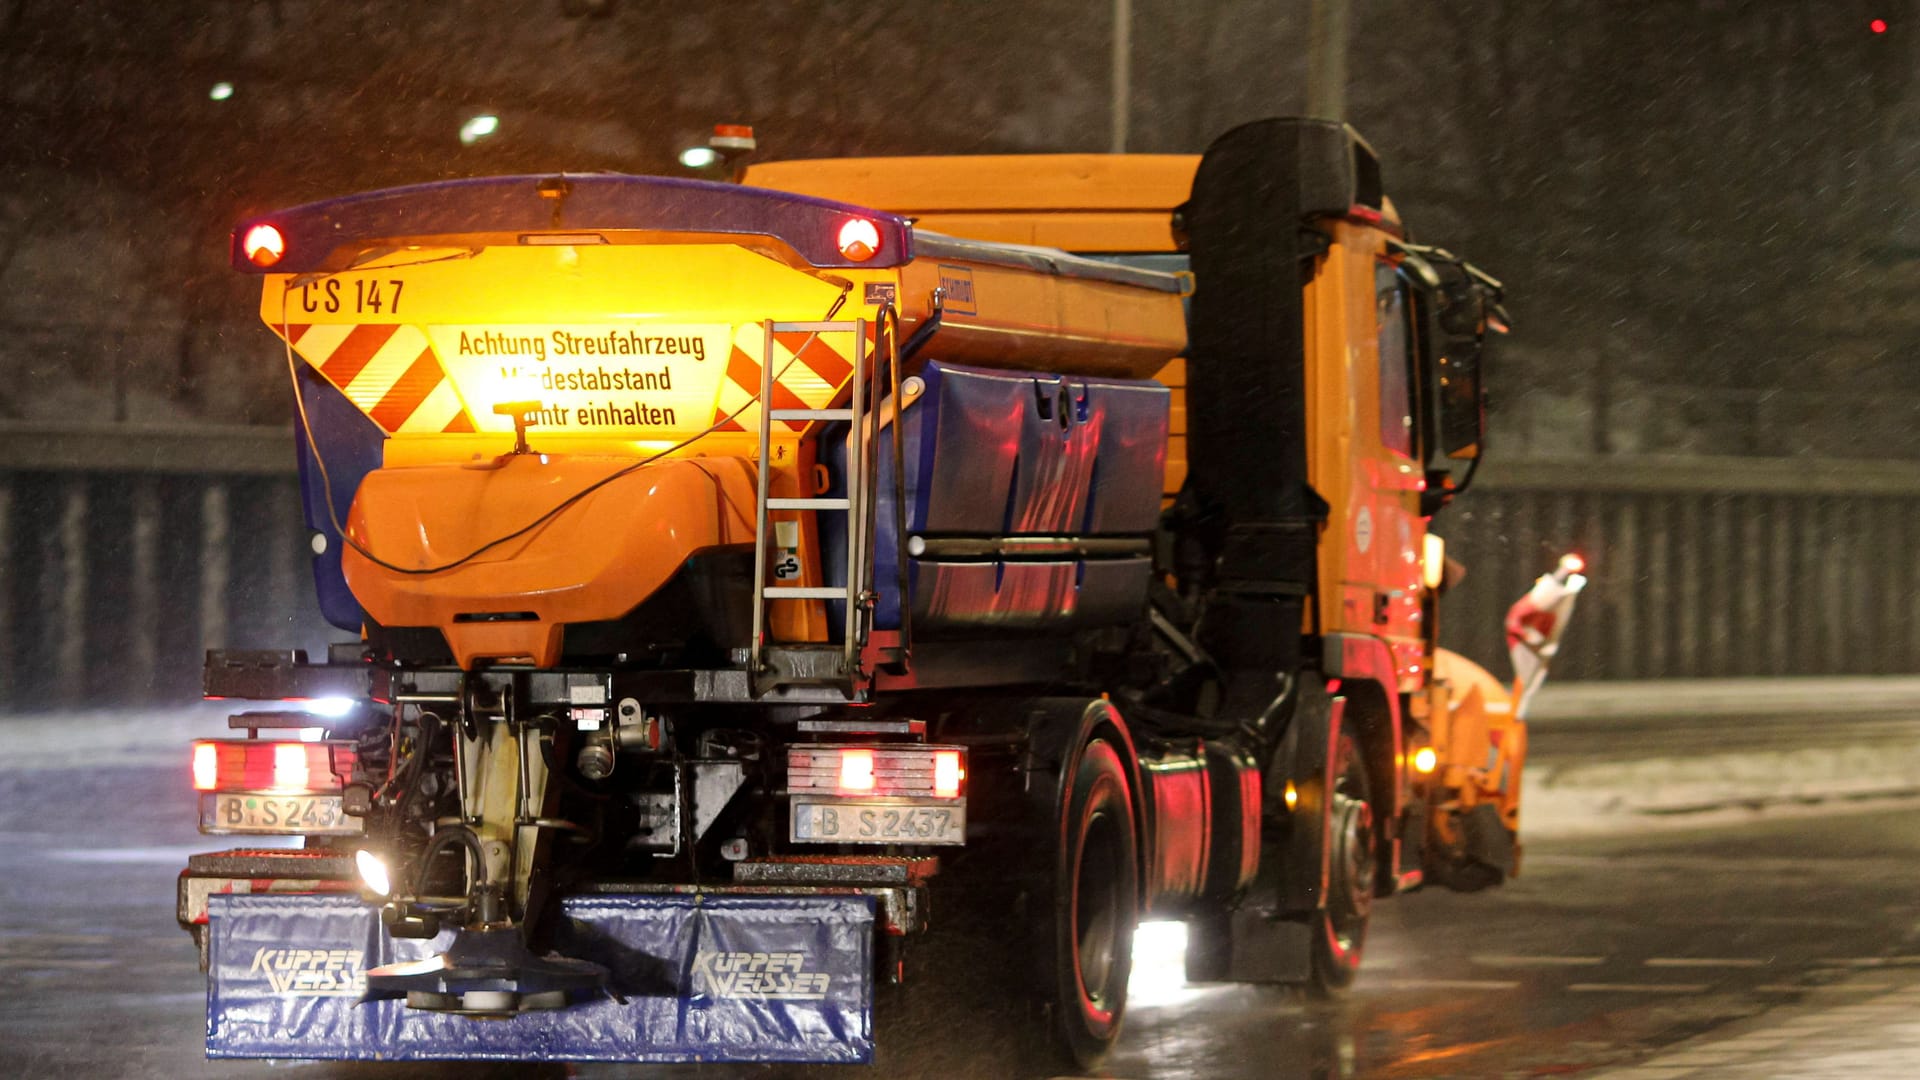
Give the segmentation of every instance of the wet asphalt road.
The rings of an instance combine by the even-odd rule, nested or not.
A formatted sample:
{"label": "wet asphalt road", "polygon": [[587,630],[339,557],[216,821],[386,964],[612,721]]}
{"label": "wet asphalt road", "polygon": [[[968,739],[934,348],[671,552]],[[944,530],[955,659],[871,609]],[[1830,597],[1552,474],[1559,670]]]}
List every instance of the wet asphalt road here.
{"label": "wet asphalt road", "polygon": [[[1421,893],[1379,904],[1363,977],[1345,1000],[1320,1004],[1277,989],[1139,986],[1123,1042],[1104,1074],[1121,1077],[1462,1077],[1579,1075],[1643,1059],[1677,1042],[1789,1003],[1818,999],[1844,977],[1920,964],[1920,833],[1911,808],[1877,808],[1728,827],[1532,843],[1523,879],[1488,894]],[[182,768],[0,772],[0,1076],[15,1077],[137,1077],[656,1076],[1045,1076],[1061,1074],[1021,1036],[1024,1017],[994,994],[997,973],[966,949],[928,950],[917,965],[926,981],[882,1014],[876,1070],[700,1067],[357,1066],[204,1061],[201,1054],[203,987],[189,939],[172,924],[172,879],[189,851],[219,846],[195,836]]]}

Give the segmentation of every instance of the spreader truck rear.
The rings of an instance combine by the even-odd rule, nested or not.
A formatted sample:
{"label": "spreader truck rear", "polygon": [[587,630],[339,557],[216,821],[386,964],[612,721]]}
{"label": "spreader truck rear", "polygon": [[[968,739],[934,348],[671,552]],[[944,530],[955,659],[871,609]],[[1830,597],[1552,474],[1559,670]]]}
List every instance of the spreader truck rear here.
{"label": "spreader truck rear", "polygon": [[1481,344],[1500,319],[1498,282],[1444,251],[1411,243],[1382,193],[1372,150],[1341,125],[1276,119],[1234,129],[1198,158],[1059,157],[798,162],[759,167],[741,185],[594,173],[474,179],[373,192],[250,217],[234,230],[232,264],[263,281],[261,312],[294,388],[298,458],[321,611],[352,638],[327,652],[211,652],[206,696],[262,702],[192,750],[203,830],[256,845],[191,858],[178,904],[210,973],[208,1053],[219,1057],[869,1061],[876,984],[924,981],[909,945],[941,928],[929,896],[1015,895],[995,944],[1014,946],[1007,991],[1035,996],[1060,1052],[1085,1066],[1105,1053],[1122,1025],[1134,927],[1144,917],[1186,920],[1190,979],[1299,983],[1333,993],[1354,979],[1373,901],[1431,883],[1478,889],[1515,873],[1524,727],[1506,687],[1436,644],[1447,562],[1429,520],[1466,487],[1482,446]]}

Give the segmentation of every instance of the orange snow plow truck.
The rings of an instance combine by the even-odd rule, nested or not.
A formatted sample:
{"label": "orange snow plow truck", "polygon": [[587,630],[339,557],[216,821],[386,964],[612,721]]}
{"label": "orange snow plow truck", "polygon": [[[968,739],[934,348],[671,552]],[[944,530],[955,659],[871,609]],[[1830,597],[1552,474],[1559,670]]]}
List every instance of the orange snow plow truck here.
{"label": "orange snow plow truck", "polygon": [[[876,985],[920,978],[907,946],[929,932],[929,893],[988,878],[1018,905],[989,923],[1031,970],[1008,970],[1008,991],[1036,995],[1061,1056],[1090,1067],[1122,1028],[1135,926],[1144,917],[1185,919],[1191,981],[1298,982],[1336,993],[1356,976],[1374,901],[1429,884],[1475,890],[1516,874],[1524,729],[1511,689],[1436,644],[1447,562],[1431,523],[1467,486],[1483,445],[1482,346],[1501,320],[1499,283],[1452,254],[1407,240],[1368,145],[1342,124],[1272,119],[1233,129],[1199,157],[1058,156],[800,161],[754,167],[740,184],[590,173],[488,178],[384,190],[256,216],[233,232],[233,266],[263,280],[261,310],[295,390],[299,462],[321,609],[353,638],[319,660],[291,650],[210,652],[206,696],[269,702],[192,749],[205,833],[305,838],[194,856],[179,880],[179,912],[209,971],[208,1053],[213,1057],[869,1062]],[[1531,688],[1578,588],[1564,567],[1524,621]]]}

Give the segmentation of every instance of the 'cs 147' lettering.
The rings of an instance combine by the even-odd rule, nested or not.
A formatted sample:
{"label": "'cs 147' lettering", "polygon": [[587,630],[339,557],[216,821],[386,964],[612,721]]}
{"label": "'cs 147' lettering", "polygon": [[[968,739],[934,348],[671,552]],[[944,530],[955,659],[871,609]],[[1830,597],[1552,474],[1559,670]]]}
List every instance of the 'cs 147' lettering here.
{"label": "'cs 147' lettering", "polygon": [[310,314],[324,313],[335,314],[345,311],[354,314],[382,314],[396,316],[400,314],[401,296],[406,282],[399,279],[362,279],[347,282],[335,277],[320,281],[308,282],[300,286],[299,308]]}

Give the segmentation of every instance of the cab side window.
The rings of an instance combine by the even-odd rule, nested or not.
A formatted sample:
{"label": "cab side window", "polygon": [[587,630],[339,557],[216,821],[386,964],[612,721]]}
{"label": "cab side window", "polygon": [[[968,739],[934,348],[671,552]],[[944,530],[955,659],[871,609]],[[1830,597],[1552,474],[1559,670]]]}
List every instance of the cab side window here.
{"label": "cab side window", "polygon": [[1384,446],[1410,459],[1415,457],[1407,297],[1402,279],[1391,264],[1381,263],[1376,265],[1376,298],[1380,400],[1380,437]]}

